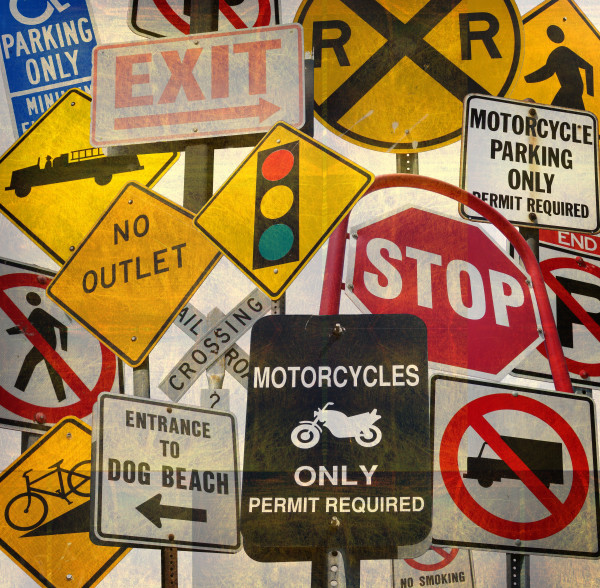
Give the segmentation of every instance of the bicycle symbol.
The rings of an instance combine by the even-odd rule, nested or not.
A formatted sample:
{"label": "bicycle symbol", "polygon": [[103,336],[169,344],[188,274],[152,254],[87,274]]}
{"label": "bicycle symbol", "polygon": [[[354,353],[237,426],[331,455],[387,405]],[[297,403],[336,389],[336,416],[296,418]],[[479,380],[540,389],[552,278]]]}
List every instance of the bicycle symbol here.
{"label": "bicycle symbol", "polygon": [[[42,524],[48,515],[48,504],[43,495],[53,496],[65,500],[69,505],[73,502],[67,497],[72,494],[84,497],[90,497],[90,487],[89,483],[91,476],[78,470],[90,471],[91,465],[91,459],[80,462],[69,469],[61,468],[62,460],[48,467],[48,472],[35,479],[30,479],[29,475],[32,470],[27,470],[22,474],[25,479],[26,491],[13,497],[8,503],[5,509],[5,518],[8,524],[13,528],[20,531],[28,531]],[[41,480],[47,485],[54,477],[58,483],[59,487],[55,492],[39,486]],[[66,484],[69,491],[65,491],[64,474],[66,474]]]}

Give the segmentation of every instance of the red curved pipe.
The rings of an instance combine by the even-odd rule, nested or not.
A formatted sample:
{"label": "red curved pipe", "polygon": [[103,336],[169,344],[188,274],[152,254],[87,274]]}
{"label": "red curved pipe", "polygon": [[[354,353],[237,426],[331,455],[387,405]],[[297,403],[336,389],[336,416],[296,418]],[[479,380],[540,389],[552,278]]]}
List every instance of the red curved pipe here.
{"label": "red curved pipe", "polygon": [[[410,174],[390,174],[377,177],[364,195],[386,188],[403,187],[422,189],[440,194],[467,206],[491,222],[513,245],[520,256],[531,278],[543,328],[551,371],[556,390],[564,392],[573,392],[573,390],[540,267],[538,262],[525,240],[509,221],[489,205],[461,188],[433,178]],[[348,218],[348,214],[333,233],[329,240],[324,280],[321,299],[320,314],[331,315],[339,312]]]}

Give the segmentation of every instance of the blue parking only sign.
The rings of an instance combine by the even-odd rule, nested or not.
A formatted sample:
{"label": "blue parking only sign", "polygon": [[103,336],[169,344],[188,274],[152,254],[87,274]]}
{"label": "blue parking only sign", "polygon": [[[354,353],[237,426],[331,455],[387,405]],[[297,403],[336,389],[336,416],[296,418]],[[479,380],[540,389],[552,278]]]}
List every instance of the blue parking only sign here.
{"label": "blue parking only sign", "polygon": [[91,12],[86,0],[6,0],[0,3],[0,47],[4,72],[5,86],[13,113],[13,126],[19,137],[66,91],[76,87],[91,94],[91,59],[96,40]]}

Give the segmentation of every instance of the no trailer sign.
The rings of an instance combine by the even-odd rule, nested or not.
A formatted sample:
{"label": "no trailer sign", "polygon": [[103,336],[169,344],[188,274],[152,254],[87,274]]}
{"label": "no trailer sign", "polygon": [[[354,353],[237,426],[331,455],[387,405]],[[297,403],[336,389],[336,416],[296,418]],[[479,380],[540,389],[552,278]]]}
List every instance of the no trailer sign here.
{"label": "no trailer sign", "polygon": [[[515,225],[568,230],[593,234],[600,229],[600,214],[598,208],[598,167],[597,118],[589,112],[470,94],[465,101],[461,173],[461,186],[496,209]],[[461,204],[461,214],[471,220],[485,220]]]}

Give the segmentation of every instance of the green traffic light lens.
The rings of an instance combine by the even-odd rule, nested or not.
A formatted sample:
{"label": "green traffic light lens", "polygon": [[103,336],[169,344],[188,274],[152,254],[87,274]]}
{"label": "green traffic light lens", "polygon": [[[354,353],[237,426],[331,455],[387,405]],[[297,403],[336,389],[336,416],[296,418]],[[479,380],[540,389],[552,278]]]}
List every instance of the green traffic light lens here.
{"label": "green traffic light lens", "polygon": [[261,236],[258,244],[259,252],[264,259],[271,261],[275,261],[284,257],[292,248],[294,240],[294,235],[292,229],[288,226],[284,224],[275,224],[266,229]]}

